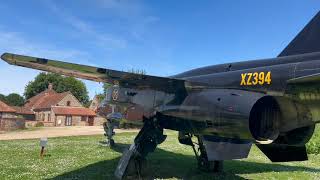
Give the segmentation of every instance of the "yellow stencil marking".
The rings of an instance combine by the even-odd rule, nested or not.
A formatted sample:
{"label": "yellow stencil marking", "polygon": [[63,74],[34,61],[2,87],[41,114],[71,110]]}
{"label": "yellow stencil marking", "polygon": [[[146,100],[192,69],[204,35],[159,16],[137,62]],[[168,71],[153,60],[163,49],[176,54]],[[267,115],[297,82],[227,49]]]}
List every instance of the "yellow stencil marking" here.
{"label": "yellow stencil marking", "polygon": [[240,85],[246,85],[246,74],[241,74],[241,81]]}
{"label": "yellow stencil marking", "polygon": [[259,77],[259,73],[255,72],[254,74],[253,72],[253,77],[254,81],[252,83],[253,85],[257,85],[259,80],[258,77]]}
{"label": "yellow stencil marking", "polygon": [[241,80],[240,85],[243,86],[250,86],[259,85],[263,85],[267,84],[270,85],[272,81],[271,72],[269,71],[267,72],[254,72],[242,73],[241,76]]}
{"label": "yellow stencil marking", "polygon": [[252,75],[252,73],[247,73],[248,76],[247,81],[247,85],[252,85],[251,81]]}

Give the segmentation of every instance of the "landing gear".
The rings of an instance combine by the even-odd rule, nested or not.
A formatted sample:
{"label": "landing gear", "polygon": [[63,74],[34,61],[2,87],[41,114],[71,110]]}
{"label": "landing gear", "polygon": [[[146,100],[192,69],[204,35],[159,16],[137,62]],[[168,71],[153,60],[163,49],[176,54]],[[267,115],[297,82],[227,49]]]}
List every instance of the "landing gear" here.
{"label": "landing gear", "polygon": [[162,143],[166,139],[166,135],[163,135],[163,128],[159,124],[156,118],[149,119],[145,118],[144,120],[144,124],[142,128],[136,137],[133,143],[127,151],[123,153],[123,155],[118,164],[117,168],[115,172],[115,176],[119,179],[129,176],[133,176],[141,178],[141,177],[146,169],[146,157],[149,153],[154,151],[157,145]]}
{"label": "landing gear", "polygon": [[190,140],[192,143],[191,145],[195,154],[196,158],[198,162],[198,168],[203,171],[210,172],[222,172],[223,168],[223,161],[209,161],[208,159],[207,152],[203,143],[202,137],[200,136],[196,136],[198,141],[197,143],[191,141],[192,135],[188,134],[187,135],[189,136]]}
{"label": "landing gear", "polygon": [[115,143],[113,139],[113,137],[115,134],[114,130],[115,124],[114,120],[110,119],[107,119],[107,121],[103,123],[104,131],[105,131],[104,135],[106,136],[106,145],[112,147],[113,147]]}

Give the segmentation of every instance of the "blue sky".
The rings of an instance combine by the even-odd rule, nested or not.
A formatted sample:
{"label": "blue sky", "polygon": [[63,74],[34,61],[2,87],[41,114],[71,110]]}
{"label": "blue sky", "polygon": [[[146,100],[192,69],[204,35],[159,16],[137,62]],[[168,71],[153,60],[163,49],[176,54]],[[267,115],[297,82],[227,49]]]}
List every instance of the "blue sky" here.
{"label": "blue sky", "polygon": [[[213,1],[209,0],[193,1],[163,0],[159,1],[123,0],[70,0],[66,1],[32,0],[25,1],[14,0],[1,1],[0,8],[0,53],[10,52],[56,59],[126,71],[133,68],[146,70],[147,74],[163,76],[171,75],[197,67],[227,62],[270,57],[276,56],[319,10],[320,0],[271,0],[267,1],[245,0],[240,1],[230,0]],[[14,92],[22,94],[27,83],[32,80],[40,72],[23,68],[10,66],[0,61],[0,93],[7,94]],[[101,84],[85,81],[91,97],[102,91]]]}

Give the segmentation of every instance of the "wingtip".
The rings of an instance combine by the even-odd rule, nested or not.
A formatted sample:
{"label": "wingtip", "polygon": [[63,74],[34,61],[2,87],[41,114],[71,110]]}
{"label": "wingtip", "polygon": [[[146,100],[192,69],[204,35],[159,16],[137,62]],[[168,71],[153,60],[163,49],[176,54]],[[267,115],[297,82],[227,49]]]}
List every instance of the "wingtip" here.
{"label": "wingtip", "polygon": [[4,52],[1,56],[1,59],[5,61],[10,64],[12,64],[13,60],[13,54],[5,52],[5,54]]}
{"label": "wingtip", "polygon": [[2,54],[1,57],[2,60],[5,60],[7,55],[9,54],[6,52]]}

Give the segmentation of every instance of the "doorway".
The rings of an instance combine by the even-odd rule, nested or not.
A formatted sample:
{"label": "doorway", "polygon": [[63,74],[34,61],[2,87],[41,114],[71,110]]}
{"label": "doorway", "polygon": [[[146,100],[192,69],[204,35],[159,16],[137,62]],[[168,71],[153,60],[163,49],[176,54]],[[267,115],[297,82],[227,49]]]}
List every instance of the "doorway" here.
{"label": "doorway", "polygon": [[94,124],[94,117],[90,116],[88,119],[88,124],[89,126],[93,126]]}

